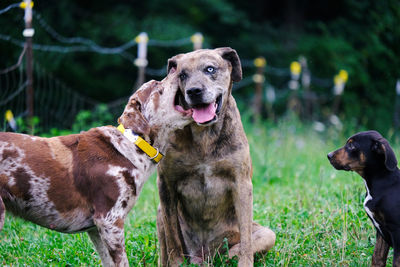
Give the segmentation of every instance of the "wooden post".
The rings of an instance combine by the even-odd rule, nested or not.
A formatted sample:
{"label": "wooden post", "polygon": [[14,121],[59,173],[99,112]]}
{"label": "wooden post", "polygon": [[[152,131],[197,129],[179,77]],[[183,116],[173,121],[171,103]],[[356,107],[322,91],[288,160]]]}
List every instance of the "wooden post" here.
{"label": "wooden post", "polygon": [[11,129],[15,132],[17,131],[17,126],[16,122],[14,118],[14,116],[11,110],[7,110],[5,114],[5,118],[9,125]]}
{"label": "wooden post", "polygon": [[290,65],[291,79],[288,84],[289,89],[292,91],[289,98],[288,105],[288,109],[293,111],[297,114],[300,114],[300,110],[301,108],[300,103],[297,97],[297,93],[299,88],[299,80],[301,72],[301,66],[299,62],[295,61],[293,61]]}
{"label": "wooden post", "polygon": [[254,112],[256,119],[260,119],[262,114],[263,96],[263,85],[265,80],[264,71],[266,65],[266,61],[264,57],[259,57],[254,60],[254,64],[257,69],[256,70],[256,74],[253,75],[253,80],[255,84],[255,89],[254,108]]}
{"label": "wooden post", "polygon": [[27,84],[26,97],[26,101],[28,116],[28,123],[33,135],[33,123],[32,119],[34,115],[34,99],[33,76],[33,59],[32,42],[32,38],[34,34],[34,30],[32,27],[32,12],[33,2],[30,0],[24,0],[23,5],[21,2],[21,8],[25,8],[25,14],[24,18],[25,22],[25,28],[23,32],[23,36],[25,37],[26,43],[26,66]]}
{"label": "wooden post", "polygon": [[193,50],[195,50],[202,49],[203,39],[204,41],[203,35],[200,33],[195,33],[195,34],[191,36],[191,40],[193,44]]}
{"label": "wooden post", "polygon": [[271,85],[267,87],[266,91],[266,95],[267,105],[266,104],[267,110],[268,118],[273,121],[275,120],[275,116],[273,108],[273,104],[275,103],[276,97],[275,89]]}
{"label": "wooden post", "polygon": [[133,62],[138,68],[138,74],[136,84],[134,90],[135,92],[145,81],[145,69],[148,64],[147,55],[147,48],[148,38],[149,40],[147,33],[143,32],[142,31],[135,39],[135,40],[138,45],[137,59]]}
{"label": "wooden post", "polygon": [[311,119],[312,117],[313,109],[312,94],[310,90],[311,79],[311,75],[309,70],[308,68],[307,59],[303,56],[299,57],[299,61],[301,65],[302,73],[301,78],[301,82],[303,90],[304,108],[304,114],[307,119]]}
{"label": "wooden post", "polygon": [[339,111],[339,106],[341,101],[341,97],[344,91],[345,85],[348,79],[348,75],[347,71],[343,70],[340,70],[338,74],[334,76],[334,83],[333,92],[335,99],[334,99],[332,111],[333,115],[337,115]]}

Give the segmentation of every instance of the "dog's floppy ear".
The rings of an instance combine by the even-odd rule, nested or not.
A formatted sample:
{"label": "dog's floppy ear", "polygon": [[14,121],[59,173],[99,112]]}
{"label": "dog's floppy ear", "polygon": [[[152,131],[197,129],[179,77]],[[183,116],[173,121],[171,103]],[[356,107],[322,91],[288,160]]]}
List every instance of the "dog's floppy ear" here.
{"label": "dog's floppy ear", "polygon": [[139,135],[150,135],[150,127],[148,122],[142,113],[142,106],[143,104],[139,96],[136,92],[129,100],[128,104],[127,104],[123,113],[118,120],[118,123],[122,124],[126,129],[130,129],[134,132]]}
{"label": "dog's floppy ear", "polygon": [[217,48],[216,51],[220,54],[222,58],[230,62],[232,67],[232,70],[231,77],[234,82],[239,82],[242,78],[242,72],[241,63],[238,55],[236,51],[233,49],[229,47],[224,47],[220,48]]}
{"label": "dog's floppy ear", "polygon": [[179,54],[169,59],[168,60],[167,70],[167,74],[170,74],[170,72],[172,73],[176,71],[178,63],[178,59],[183,56],[181,55],[183,54]]}
{"label": "dog's floppy ear", "polygon": [[374,141],[374,143],[372,147],[372,150],[379,154],[380,154],[384,155],[385,159],[385,164],[386,168],[390,171],[394,171],[397,167],[398,163],[394,152],[386,139],[382,137]]}

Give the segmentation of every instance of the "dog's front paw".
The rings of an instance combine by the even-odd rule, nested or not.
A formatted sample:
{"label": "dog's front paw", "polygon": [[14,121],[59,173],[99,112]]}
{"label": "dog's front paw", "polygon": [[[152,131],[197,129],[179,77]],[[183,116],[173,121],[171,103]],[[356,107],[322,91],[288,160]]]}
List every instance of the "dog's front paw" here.
{"label": "dog's front paw", "polygon": [[192,256],[190,260],[190,263],[200,265],[203,263],[203,259],[201,257],[193,256]]}
{"label": "dog's front paw", "polygon": [[235,245],[230,248],[228,253],[229,257],[229,258],[233,258],[235,256],[239,256],[240,248],[240,243],[239,243]]}
{"label": "dog's front paw", "polygon": [[171,255],[170,260],[169,258],[167,266],[176,267],[181,266],[185,261],[181,256],[177,255]]}
{"label": "dog's front paw", "polygon": [[252,267],[253,265],[253,260],[247,257],[243,256],[239,258],[238,267]]}

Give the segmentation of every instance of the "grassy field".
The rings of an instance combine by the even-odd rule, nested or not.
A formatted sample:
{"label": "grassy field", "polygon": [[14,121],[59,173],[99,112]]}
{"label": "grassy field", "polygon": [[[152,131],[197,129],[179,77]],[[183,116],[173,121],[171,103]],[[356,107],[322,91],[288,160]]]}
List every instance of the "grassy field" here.
{"label": "grassy field", "polygon": [[[256,256],[255,266],[370,266],[375,240],[375,231],[362,207],[365,194],[362,178],[354,173],[333,170],[325,155],[344,143],[347,137],[332,128],[323,133],[318,133],[295,120],[286,119],[276,124],[266,122],[256,124],[244,123],[251,149],[254,171],[253,179],[254,191],[254,220],[274,230],[277,235],[276,245],[266,256]],[[86,234],[67,235],[54,232],[26,222],[7,214],[5,226],[0,235],[0,265],[27,265],[31,266],[60,265],[100,265],[100,260]],[[157,265],[158,249],[156,233],[156,211],[158,204],[158,196],[154,174],[145,186],[137,204],[131,212],[125,226],[127,253],[131,266],[143,265],[152,266]],[[215,258],[214,266],[236,266],[235,261],[227,261],[225,255],[220,255]],[[243,120],[248,121],[245,115]]]}

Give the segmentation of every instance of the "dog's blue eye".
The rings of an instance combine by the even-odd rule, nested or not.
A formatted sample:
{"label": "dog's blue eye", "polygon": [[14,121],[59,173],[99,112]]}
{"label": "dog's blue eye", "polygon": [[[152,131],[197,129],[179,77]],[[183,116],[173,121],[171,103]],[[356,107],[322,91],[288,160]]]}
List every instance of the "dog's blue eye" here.
{"label": "dog's blue eye", "polygon": [[179,73],[179,77],[182,81],[183,80],[187,77],[185,73],[181,73],[180,75]]}
{"label": "dog's blue eye", "polygon": [[209,74],[213,74],[215,72],[215,68],[211,66],[209,66],[206,68],[206,72],[211,73]]}

